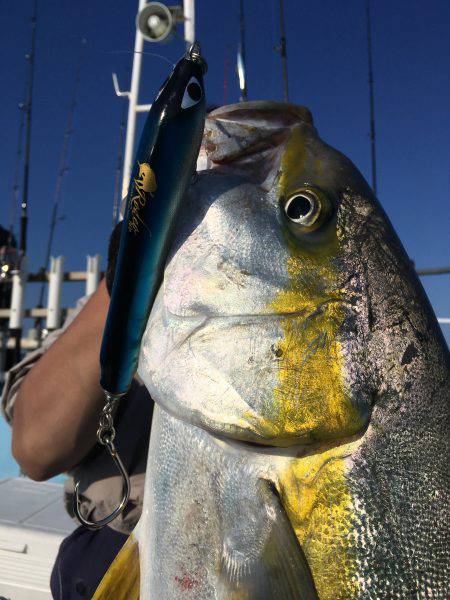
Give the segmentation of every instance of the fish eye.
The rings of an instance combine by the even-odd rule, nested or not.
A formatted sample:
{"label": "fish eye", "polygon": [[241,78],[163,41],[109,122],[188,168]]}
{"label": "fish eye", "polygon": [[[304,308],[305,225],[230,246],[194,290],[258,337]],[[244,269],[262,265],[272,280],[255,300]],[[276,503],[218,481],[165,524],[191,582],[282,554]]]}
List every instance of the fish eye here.
{"label": "fish eye", "polygon": [[303,192],[292,195],[287,201],[284,208],[286,215],[290,221],[307,226],[313,225],[320,215],[320,205],[316,198],[311,193]]}
{"label": "fish eye", "polygon": [[332,211],[332,205],[326,194],[322,191],[309,186],[298,190],[288,197],[283,206],[284,212],[288,220],[297,231],[311,231],[316,229],[325,221]]}
{"label": "fish eye", "polygon": [[202,99],[203,95],[202,88],[198,81],[195,77],[191,77],[185,89],[181,105],[182,108],[185,109],[195,105]]}

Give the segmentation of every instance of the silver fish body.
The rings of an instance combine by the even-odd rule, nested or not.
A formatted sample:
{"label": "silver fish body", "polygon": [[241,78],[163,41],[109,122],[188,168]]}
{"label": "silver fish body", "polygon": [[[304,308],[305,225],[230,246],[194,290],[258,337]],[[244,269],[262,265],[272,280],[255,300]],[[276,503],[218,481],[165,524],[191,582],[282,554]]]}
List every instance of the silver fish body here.
{"label": "silver fish body", "polygon": [[[294,532],[286,516],[277,494],[271,487],[273,456],[267,461],[264,453],[246,451],[224,439],[220,440],[201,429],[186,423],[157,408],[154,418],[146,494],[147,510],[140,526],[147,535],[144,543],[140,543],[141,563],[152,568],[141,569],[141,598],[151,597],[156,590],[159,598],[196,598],[200,600],[237,597],[262,598],[293,598],[304,599],[317,598],[310,573]],[[280,455],[280,463],[290,460]]]}
{"label": "silver fish body", "polygon": [[447,598],[448,554],[446,517],[448,440],[449,354],[434,315],[410,262],[382,208],[353,164],[319,138],[307,109],[275,102],[255,102],[217,109],[207,118],[204,145],[215,167],[201,175],[185,196],[164,278],[147,325],[140,356],[139,373],[157,404],[151,436],[143,515],[136,536],[140,543],[141,599],[211,598],[224,599],[317,598],[321,600]]}

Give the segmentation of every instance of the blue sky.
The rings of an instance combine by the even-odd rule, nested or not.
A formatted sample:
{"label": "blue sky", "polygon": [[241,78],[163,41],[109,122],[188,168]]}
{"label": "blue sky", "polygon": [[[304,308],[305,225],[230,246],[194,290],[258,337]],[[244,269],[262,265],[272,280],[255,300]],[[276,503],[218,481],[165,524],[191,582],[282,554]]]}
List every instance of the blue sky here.
{"label": "blue sky", "polygon": [[[29,204],[29,250],[31,270],[38,269],[43,260],[60,153],[81,36],[88,39],[70,157],[70,170],[64,181],[62,211],[66,218],[58,224],[53,251],[66,256],[66,269],[84,270],[86,253],[105,255],[106,242],[110,229],[122,101],[114,96],[110,72],[117,71],[122,88],[128,89],[137,2],[129,0],[75,2],[67,0],[40,0],[39,5]],[[408,252],[419,268],[450,264],[449,145],[450,124],[448,111],[450,59],[447,39],[450,23],[450,5],[447,0],[398,0],[394,2],[373,2],[373,29],[378,147],[379,196]],[[364,0],[318,0],[307,2],[285,0],[290,100],[310,107],[321,137],[348,155],[370,181],[369,125]],[[22,99],[26,72],[25,54],[28,50],[31,0],[1,3],[0,80],[3,98],[0,116],[1,137],[0,156],[0,224],[8,224],[19,120],[18,102]],[[221,1],[197,1],[197,36],[210,66],[206,82],[209,102],[222,105],[224,97],[225,60],[229,58],[227,101],[238,101],[238,92],[234,66],[239,33],[238,0]],[[282,99],[280,59],[273,49],[279,40],[278,1],[245,1],[247,29],[247,68],[249,99]],[[140,101],[149,103],[167,74],[167,63],[145,55]],[[438,316],[450,316],[450,275],[422,279]],[[184,50],[181,34],[168,45],[145,45],[146,52],[159,52],[174,62]],[[83,292],[75,283],[63,293],[67,305]],[[27,303],[31,306],[36,294],[36,286],[28,286]]]}

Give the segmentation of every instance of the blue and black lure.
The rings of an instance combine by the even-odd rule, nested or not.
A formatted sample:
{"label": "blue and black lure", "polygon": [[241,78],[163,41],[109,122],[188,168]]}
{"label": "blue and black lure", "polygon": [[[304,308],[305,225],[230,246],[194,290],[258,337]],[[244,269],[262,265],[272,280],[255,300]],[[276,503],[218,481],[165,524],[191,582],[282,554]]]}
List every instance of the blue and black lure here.
{"label": "blue and black lure", "polygon": [[161,282],[165,261],[167,257],[175,217],[186,189],[194,173],[203,133],[205,116],[205,97],[203,83],[205,63],[201,57],[198,45],[194,45],[177,64],[152,105],[142,135],[131,178],[110,305],[103,337],[100,357],[101,367],[101,387],[111,395],[116,396],[127,392],[137,368],[140,345],[150,311]]}
{"label": "blue and black lure", "polygon": [[105,392],[107,402],[102,412],[98,434],[99,441],[108,448],[126,483],[126,493],[115,511],[100,521],[88,521],[81,515],[77,486],[75,497],[75,513],[83,524],[92,529],[98,529],[113,520],[125,508],[129,495],[129,481],[127,473],[113,443],[112,413],[114,402],[128,391],[137,368],[141,342],[151,309],[162,280],[164,268],[170,246],[175,219],[184,194],[195,172],[205,121],[205,97],[203,79],[207,64],[201,56],[199,45],[195,42],[184,56],[180,59],[159,92],[150,109],[137,152],[129,188],[116,268],[109,309],[103,336],[100,356],[101,372],[100,384]]}

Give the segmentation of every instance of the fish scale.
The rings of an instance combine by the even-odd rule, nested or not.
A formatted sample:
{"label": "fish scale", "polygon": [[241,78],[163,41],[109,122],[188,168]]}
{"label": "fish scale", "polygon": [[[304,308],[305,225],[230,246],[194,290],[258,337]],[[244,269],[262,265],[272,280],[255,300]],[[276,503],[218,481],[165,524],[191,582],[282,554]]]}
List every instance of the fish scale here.
{"label": "fish scale", "polygon": [[[261,494],[259,489],[270,476],[264,456],[245,451],[216,438],[201,429],[182,422],[157,408],[153,423],[151,447],[149,451],[149,476],[146,480],[145,492],[148,508],[140,525],[148,535],[145,545],[141,544],[141,564],[151,565],[147,579],[142,583],[141,600],[152,597],[149,590],[157,589],[160,598],[197,598],[201,600],[209,598],[282,598],[284,591],[288,594],[299,593],[303,587],[307,590],[296,598],[315,598],[308,569],[294,560],[290,574],[288,566],[284,565],[287,577],[279,556],[262,569],[270,543],[279,551],[273,532],[274,528],[290,528],[287,518],[269,495]],[[283,541],[298,551],[295,537]],[[195,451],[195,462],[190,458]]]}

